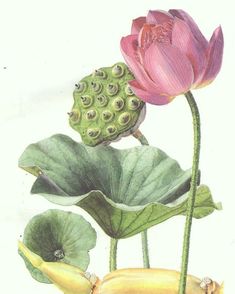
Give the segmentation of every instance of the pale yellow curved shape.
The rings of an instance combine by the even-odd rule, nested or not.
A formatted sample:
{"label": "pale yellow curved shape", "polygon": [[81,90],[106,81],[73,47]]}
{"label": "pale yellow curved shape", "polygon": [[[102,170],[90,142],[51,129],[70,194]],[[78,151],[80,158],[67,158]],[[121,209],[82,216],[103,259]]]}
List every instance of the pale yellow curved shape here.
{"label": "pale yellow curved shape", "polygon": [[[222,283],[218,291],[218,294],[224,294],[224,283]],[[216,291],[216,293],[217,293],[217,292]]]}
{"label": "pale yellow curved shape", "polygon": [[66,294],[90,294],[92,290],[93,286],[91,282],[85,277],[85,273],[76,267],[60,262],[46,262],[39,256],[31,251],[19,240],[18,247],[19,249],[32,265],[46,275],[50,281],[62,291]]}
{"label": "pale yellow curved shape", "polygon": [[[31,263],[35,267],[43,273],[62,291],[66,294],[146,294],[178,294],[178,290],[180,273],[176,271],[163,269],[145,269],[141,268],[131,269],[123,269],[114,271],[105,276],[103,280],[92,283],[81,270],[73,266],[59,262],[46,262],[39,256],[31,251],[21,242],[19,242],[19,249]],[[224,294],[224,289],[223,284],[220,286],[215,282],[209,287],[207,292],[200,287],[201,279],[191,275],[188,275],[187,282],[186,294]]]}
{"label": "pale yellow curved shape", "polygon": [[[106,275],[98,287],[93,294],[157,294],[178,294],[178,289],[179,283],[180,273],[176,271],[163,269],[126,269],[118,270]],[[199,278],[189,275],[188,276],[187,281],[187,285],[186,294],[204,294],[207,292],[200,287],[201,280]],[[224,292],[215,292],[210,294],[221,294]]]}

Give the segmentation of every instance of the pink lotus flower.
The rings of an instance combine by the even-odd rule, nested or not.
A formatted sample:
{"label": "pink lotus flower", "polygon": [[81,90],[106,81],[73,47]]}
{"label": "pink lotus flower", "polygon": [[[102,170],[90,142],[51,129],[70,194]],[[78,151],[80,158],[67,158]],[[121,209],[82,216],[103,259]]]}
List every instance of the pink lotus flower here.
{"label": "pink lotus flower", "polygon": [[149,11],[147,17],[140,17],[134,20],[132,24],[131,35],[121,38],[121,49],[125,60],[135,76],[135,80],[130,81],[130,85],[135,94],[147,102],[160,105],[169,103],[175,96],[185,93],[191,89],[199,88],[207,85],[213,81],[218,73],[221,67],[223,51],[223,34],[220,26],[214,32],[209,42],[205,38],[192,18],[187,13],[182,10],[169,10],[169,12],[155,10],[157,11]]}

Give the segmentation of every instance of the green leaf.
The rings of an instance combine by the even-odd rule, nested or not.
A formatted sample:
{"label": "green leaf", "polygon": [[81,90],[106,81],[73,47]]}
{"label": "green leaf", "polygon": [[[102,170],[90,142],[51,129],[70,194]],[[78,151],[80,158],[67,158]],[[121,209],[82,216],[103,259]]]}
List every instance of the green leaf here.
{"label": "green leaf", "polygon": [[[185,214],[191,175],[191,170],[183,171],[177,162],[166,155],[163,151],[151,146],[143,146],[120,150],[107,146],[89,147],[78,143],[63,135],[55,135],[50,138],[41,141],[28,147],[22,155],[19,161],[19,166],[27,171],[38,175],[31,192],[35,194],[41,194],[50,201],[62,205],[78,205],[87,211],[99,224],[108,235],[114,238],[125,238],[166,220],[175,215]],[[194,217],[204,217],[219,207],[213,201],[209,189],[203,186],[198,189],[196,202],[197,206],[194,213]]]}
{"label": "green leaf", "polygon": [[[96,242],[96,232],[86,220],[82,216],[69,212],[58,210],[49,210],[32,218],[27,225],[24,232],[23,243],[33,252],[42,257],[44,261],[52,262],[57,261],[66,263],[77,267],[85,271],[89,264],[89,250],[95,246]],[[22,252],[19,252],[23,258],[29,271],[33,277],[40,282],[47,283],[51,283],[48,279],[26,259]]]}

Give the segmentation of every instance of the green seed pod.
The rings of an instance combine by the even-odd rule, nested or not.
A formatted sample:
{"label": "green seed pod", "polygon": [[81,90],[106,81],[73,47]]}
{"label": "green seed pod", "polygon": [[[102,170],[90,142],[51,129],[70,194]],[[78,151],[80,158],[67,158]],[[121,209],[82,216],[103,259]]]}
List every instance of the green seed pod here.
{"label": "green seed pod", "polygon": [[100,144],[107,144],[113,141],[119,140],[123,136],[127,136],[137,130],[145,115],[145,103],[134,94],[128,84],[128,82],[134,79],[133,75],[124,63],[117,63],[112,66],[101,68],[96,70],[91,74],[85,77],[79,82],[79,86],[75,88],[73,95],[74,97],[74,103],[71,111],[69,114],[69,122],[72,128],[79,132],[84,143],[90,146],[94,146]]}

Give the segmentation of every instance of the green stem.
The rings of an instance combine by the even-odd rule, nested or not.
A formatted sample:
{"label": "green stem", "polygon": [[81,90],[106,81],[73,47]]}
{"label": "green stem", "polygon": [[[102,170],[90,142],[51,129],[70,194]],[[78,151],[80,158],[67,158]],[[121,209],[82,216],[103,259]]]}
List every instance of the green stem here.
{"label": "green stem", "polygon": [[143,230],[145,231],[141,232],[142,246],[143,262],[144,268],[150,268],[149,256],[148,243],[147,230]]}
{"label": "green stem", "polygon": [[[149,253],[148,247],[148,243],[147,230],[143,230],[145,231],[141,232],[142,248],[143,260],[143,264],[144,268],[150,268]],[[149,144],[146,138],[140,131],[141,130],[138,130],[133,133],[133,135],[134,137],[139,140],[139,142],[143,145],[149,145]]]}
{"label": "green stem", "polygon": [[139,142],[143,145],[149,145],[148,141],[144,135],[143,135],[139,129],[137,130],[133,133],[133,135],[134,137],[139,140]]}
{"label": "green stem", "polygon": [[110,241],[110,252],[109,269],[111,273],[113,271],[116,270],[117,266],[117,248],[118,240],[113,238],[111,238]]}
{"label": "green stem", "polygon": [[201,136],[200,129],[200,117],[198,108],[195,99],[190,91],[185,94],[185,95],[191,109],[193,121],[194,137],[194,149],[193,153],[192,174],[190,188],[189,196],[187,206],[187,210],[185,226],[184,234],[183,247],[182,257],[181,272],[179,287],[179,294],[185,294],[186,285],[188,264],[189,257],[190,239],[192,222],[193,212],[195,200],[197,186],[199,173],[199,167],[200,145],[200,140]]}

